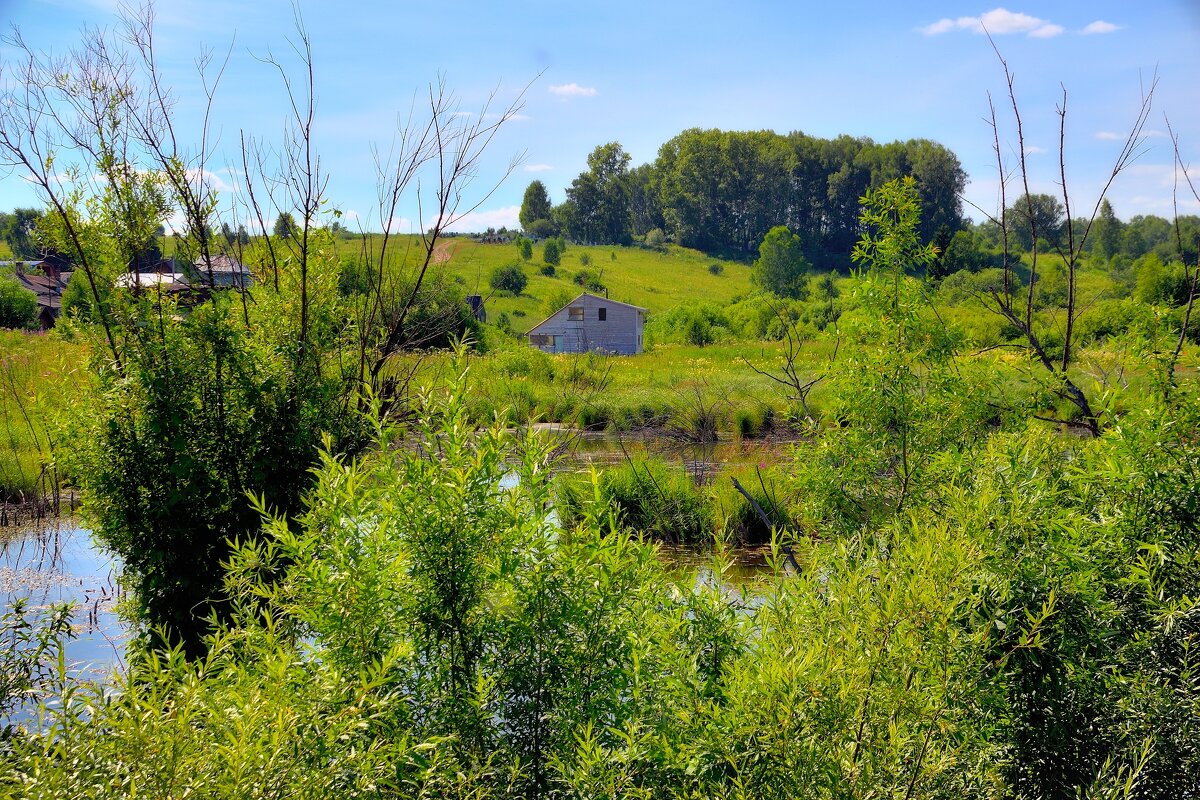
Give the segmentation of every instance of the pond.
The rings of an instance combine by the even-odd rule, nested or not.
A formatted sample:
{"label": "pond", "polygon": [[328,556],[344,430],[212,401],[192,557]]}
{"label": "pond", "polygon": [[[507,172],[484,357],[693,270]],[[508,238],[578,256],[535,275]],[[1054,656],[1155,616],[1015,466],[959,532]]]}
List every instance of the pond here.
{"label": "pond", "polygon": [[28,611],[35,612],[55,604],[75,603],[72,624],[75,636],[67,642],[64,655],[69,667],[82,677],[97,678],[122,668],[128,632],[115,610],[118,593],[119,564],[114,557],[95,544],[90,533],[75,518],[59,518],[23,526],[0,528],[0,611],[9,612],[17,599],[28,599]]}
{"label": "pond", "polygon": [[[72,620],[75,635],[65,644],[66,663],[81,677],[100,678],[124,667],[124,653],[130,632],[114,608],[120,596],[118,559],[101,548],[77,518],[67,517],[12,527],[0,527],[0,611],[9,611],[17,599],[27,599],[30,612],[67,602],[76,604]],[[776,462],[790,445],[789,441],[728,439],[699,443],[642,435],[622,435],[560,430],[563,444],[559,470],[573,471],[616,464],[633,455],[655,455],[683,465],[698,483],[707,482],[726,464]],[[772,572],[763,549],[739,548],[729,551],[726,567],[716,575],[710,554],[707,550],[663,547],[662,559],[681,570],[696,570],[699,582],[715,582],[735,591],[745,586],[751,589]]]}
{"label": "pond", "polygon": [[564,471],[586,470],[589,465],[600,467],[617,465],[632,457],[655,456],[668,462],[681,464],[697,483],[707,483],[726,465],[774,464],[789,457],[795,440],[787,438],[744,438],[721,433],[715,441],[695,441],[662,435],[658,432],[636,433],[623,433],[584,431],[562,427],[555,424],[541,424],[533,427],[556,438],[560,441],[558,467]]}

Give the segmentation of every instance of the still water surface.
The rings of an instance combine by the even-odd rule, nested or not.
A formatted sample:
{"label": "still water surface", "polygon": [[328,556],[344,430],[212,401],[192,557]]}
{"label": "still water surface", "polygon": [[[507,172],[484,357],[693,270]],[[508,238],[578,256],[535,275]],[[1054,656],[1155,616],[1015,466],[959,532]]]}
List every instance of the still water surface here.
{"label": "still water surface", "polygon": [[56,604],[74,603],[72,622],[75,636],[66,643],[65,656],[68,665],[82,677],[103,677],[116,668],[121,668],[128,635],[115,610],[118,593],[119,565],[113,556],[94,543],[90,532],[82,528],[76,518],[62,518],[27,526],[0,528],[0,611],[8,612],[17,599],[27,599],[27,611],[32,614]]}

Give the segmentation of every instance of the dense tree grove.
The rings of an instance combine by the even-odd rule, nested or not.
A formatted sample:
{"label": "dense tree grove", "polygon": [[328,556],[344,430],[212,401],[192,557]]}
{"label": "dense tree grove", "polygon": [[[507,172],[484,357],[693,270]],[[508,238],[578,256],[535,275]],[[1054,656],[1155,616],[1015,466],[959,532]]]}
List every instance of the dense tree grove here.
{"label": "dense tree grove", "polygon": [[663,144],[655,161],[629,170],[629,158],[616,142],[603,145],[589,157],[589,170],[575,179],[558,211],[564,232],[575,241],[618,244],[658,228],[679,244],[709,252],[745,257],[753,254],[769,229],[782,224],[801,237],[809,258],[820,267],[845,267],[859,233],[858,200],[867,190],[906,175],[915,176],[925,212],[919,231],[926,242],[943,226],[952,232],[962,225],[961,193],[967,180],[956,156],[940,144],[925,140],[879,144],[869,139],[843,136],[828,141],[796,132],[784,136],[770,131],[745,132],[691,129]]}

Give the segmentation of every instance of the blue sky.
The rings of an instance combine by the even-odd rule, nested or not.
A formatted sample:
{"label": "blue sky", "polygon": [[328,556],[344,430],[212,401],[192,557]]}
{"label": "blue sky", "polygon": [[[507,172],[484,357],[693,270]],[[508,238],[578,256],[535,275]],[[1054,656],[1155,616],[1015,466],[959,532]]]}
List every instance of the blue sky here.
{"label": "blue sky", "polygon": [[[371,143],[390,143],[397,111],[406,111],[416,95],[442,74],[466,113],[476,113],[494,92],[493,105],[507,105],[529,84],[519,117],[508,123],[489,149],[467,200],[483,196],[517,154],[524,162],[459,228],[514,225],[522,193],[531,179],[543,179],[557,203],[595,145],[618,140],[639,164],[653,159],[661,143],[687,128],[800,130],[823,138],[845,133],[880,140],[931,138],[956,151],[970,177],[967,198],[987,210],[995,209],[997,180],[986,117],[989,90],[1003,111],[1003,74],[981,27],[986,23],[1015,73],[1035,191],[1057,191],[1057,104],[1063,83],[1068,90],[1067,167],[1075,206],[1092,205],[1138,108],[1141,89],[1157,70],[1159,83],[1144,153],[1109,193],[1118,215],[1171,214],[1172,157],[1163,117],[1166,112],[1200,180],[1200,3],[1190,0],[1011,3],[1005,6],[951,2],[730,3],[406,2],[298,4],[315,46],[318,103],[317,142],[329,175],[329,201],[369,229],[378,228]],[[182,129],[199,129],[193,61],[203,46],[233,50],[220,92],[214,128],[229,170],[215,170],[228,194],[236,193],[239,131],[278,142],[285,117],[279,78],[255,56],[288,53],[293,6],[272,0],[247,3],[162,0],[156,6],[164,71],[176,91]],[[62,51],[76,41],[82,26],[112,26],[118,4],[115,0],[0,0],[1,15],[37,47]],[[28,186],[17,174],[0,175],[0,210],[36,202]],[[414,197],[400,211],[410,226],[418,217]],[[1189,197],[1180,210],[1200,214],[1200,205]]]}

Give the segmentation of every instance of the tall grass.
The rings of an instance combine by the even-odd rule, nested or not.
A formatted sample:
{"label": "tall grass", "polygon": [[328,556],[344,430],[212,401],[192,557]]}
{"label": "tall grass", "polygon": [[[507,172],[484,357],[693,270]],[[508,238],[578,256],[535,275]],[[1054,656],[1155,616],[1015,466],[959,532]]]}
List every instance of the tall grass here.
{"label": "tall grass", "polygon": [[51,335],[0,330],[0,503],[34,503],[55,501],[62,490],[65,478],[58,469],[56,458],[61,445],[66,414],[85,388],[85,380],[77,369],[84,357],[84,348]]}

